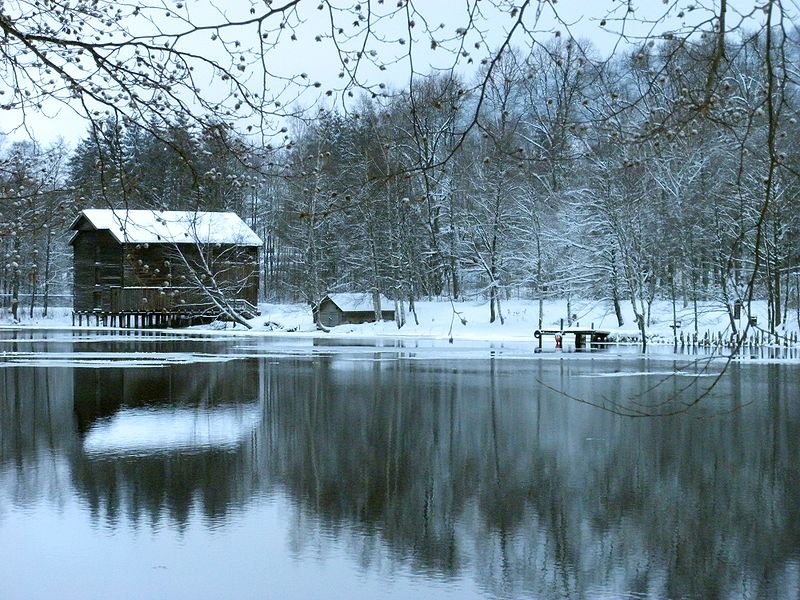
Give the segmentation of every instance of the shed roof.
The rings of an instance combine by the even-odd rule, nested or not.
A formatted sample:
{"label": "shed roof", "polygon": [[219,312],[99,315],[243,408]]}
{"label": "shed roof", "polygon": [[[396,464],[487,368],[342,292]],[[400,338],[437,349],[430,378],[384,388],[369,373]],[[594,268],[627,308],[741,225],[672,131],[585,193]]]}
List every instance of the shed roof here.
{"label": "shed roof", "polygon": [[77,231],[85,228],[85,223],[93,230],[108,230],[119,243],[170,243],[231,244],[243,246],[260,246],[263,242],[234,212],[173,211],[97,209],[87,209],[82,211],[73,222],[70,228]]}
{"label": "shed roof", "polygon": [[[372,294],[364,293],[331,293],[325,297],[331,300],[338,308],[344,312],[365,312],[374,310]],[[390,311],[394,310],[394,305],[392,301],[381,294],[380,299],[382,311]]]}

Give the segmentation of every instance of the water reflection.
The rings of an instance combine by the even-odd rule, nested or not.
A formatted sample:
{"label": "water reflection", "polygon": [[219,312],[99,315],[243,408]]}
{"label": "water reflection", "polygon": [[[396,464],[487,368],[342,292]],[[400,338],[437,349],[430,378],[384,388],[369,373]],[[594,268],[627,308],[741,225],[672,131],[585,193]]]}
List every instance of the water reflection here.
{"label": "water reflection", "polygon": [[166,512],[171,522],[182,528],[187,527],[193,508],[214,522],[233,508],[244,505],[251,491],[246,485],[248,464],[243,459],[244,449],[260,419],[259,369],[244,361],[217,364],[211,370],[205,365],[182,365],[154,372],[128,369],[80,370],[75,371],[74,410],[81,439],[81,452],[75,461],[75,486],[94,514],[112,527],[124,512],[129,521],[157,526]]}
{"label": "water reflection", "polygon": [[[258,521],[248,521],[248,508],[266,497],[285,497],[292,509],[283,521],[289,551],[301,561],[325,548],[329,555],[346,554],[365,572],[383,572],[380,555],[425,579],[446,581],[468,575],[485,595],[495,597],[586,597],[623,594],[656,597],[783,597],[797,586],[800,555],[800,411],[793,392],[799,375],[797,364],[733,365],[711,395],[686,415],[669,418],[625,418],[581,404],[554,390],[593,400],[639,397],[650,406],[697,396],[704,389],[703,366],[616,357],[555,360],[416,360],[410,355],[356,352],[168,366],[161,369],[0,369],[0,499],[24,506],[42,499],[77,496],[96,524],[122,538],[141,526],[186,531],[198,516],[223,532],[234,519],[257,529]],[[253,540],[240,559],[262,553]],[[307,560],[308,577],[316,576],[314,561]],[[690,377],[667,377],[679,368]]]}
{"label": "water reflection", "polygon": [[[600,589],[679,597],[708,597],[708,591],[730,592],[743,583],[769,596],[782,589],[783,573],[798,558],[798,495],[794,480],[798,450],[797,411],[777,389],[789,383],[780,366],[770,366],[768,390],[736,368],[708,412],[739,407],[747,401],[768,397],[769,418],[754,418],[760,411],[734,411],[728,417],[626,420],[580,406],[531,383],[537,379],[557,384],[570,374],[544,363],[525,368],[496,362],[465,369],[453,364],[372,367],[368,370],[344,369],[333,359],[295,366],[304,376],[288,380],[276,372],[270,409],[274,426],[282,433],[265,452],[271,471],[282,479],[305,510],[321,517],[326,524],[357,523],[370,542],[373,535],[388,543],[398,556],[412,557],[418,570],[453,575],[463,568],[475,569],[487,590],[502,596],[507,591],[545,597],[579,597]],[[635,378],[603,380],[603,394],[625,394]],[[576,395],[598,385],[596,380],[575,379]],[[283,403],[287,389],[299,401]],[[602,370],[619,365],[599,364]]]}

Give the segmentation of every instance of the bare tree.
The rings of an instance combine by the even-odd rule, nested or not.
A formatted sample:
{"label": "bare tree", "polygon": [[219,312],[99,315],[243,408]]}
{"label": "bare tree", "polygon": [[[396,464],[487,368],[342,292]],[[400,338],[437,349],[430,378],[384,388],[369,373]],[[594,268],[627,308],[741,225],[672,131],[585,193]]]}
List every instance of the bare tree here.
{"label": "bare tree", "polygon": [[[56,273],[65,274],[65,268],[54,269],[54,262],[63,266],[65,239],[63,232],[67,221],[72,218],[69,198],[64,187],[66,150],[61,144],[44,150],[33,142],[17,142],[9,147],[0,160],[0,246],[4,257],[0,278],[3,294],[3,306],[10,308],[13,320],[18,320],[23,294],[28,297],[28,313],[31,318],[40,296],[44,315],[46,316],[52,288]],[[61,280],[62,289],[66,282]]]}

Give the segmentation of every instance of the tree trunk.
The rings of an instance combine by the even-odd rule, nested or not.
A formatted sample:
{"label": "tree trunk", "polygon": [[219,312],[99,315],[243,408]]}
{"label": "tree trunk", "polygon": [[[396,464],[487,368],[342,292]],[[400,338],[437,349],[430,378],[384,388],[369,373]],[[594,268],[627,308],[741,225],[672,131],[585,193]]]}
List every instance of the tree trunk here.
{"label": "tree trunk", "polygon": [[619,280],[616,263],[616,251],[612,248],[611,255],[611,283],[612,299],[616,317],[618,322],[618,326],[621,327],[624,325],[624,319],[622,314],[619,287]]}
{"label": "tree trunk", "polygon": [[572,326],[572,319],[571,298],[571,294],[568,290],[567,295],[567,322],[568,326]]}
{"label": "tree trunk", "polygon": [[646,349],[647,344],[646,331],[646,323],[644,315],[634,309],[635,319],[639,329],[641,337],[642,349],[643,353]]}
{"label": "tree trunk", "polygon": [[693,312],[694,332],[695,336],[699,333],[698,317],[698,291],[697,287],[699,279],[695,268],[692,272],[692,294]]}
{"label": "tree trunk", "polygon": [[[37,285],[38,279],[38,263],[37,265],[38,250],[34,249],[33,251],[34,259],[29,273],[30,289],[29,318],[33,320],[34,314],[34,308],[36,300]],[[33,240],[35,244],[35,236]]]}
{"label": "tree trunk", "polygon": [[797,314],[796,312],[798,328],[800,328],[800,275],[797,275],[795,286],[796,285],[795,293],[796,291],[796,308]]}
{"label": "tree trunk", "polygon": [[789,316],[788,310],[790,302],[791,287],[790,286],[790,274],[787,268],[783,289],[786,291],[786,297],[783,303],[783,312],[781,322],[787,324]]}
{"label": "tree trunk", "polygon": [[773,316],[774,324],[773,331],[782,323],[782,292],[781,275],[780,244],[780,238],[778,224],[773,224],[773,246],[774,250],[773,273],[773,301],[774,305],[773,312]]}
{"label": "tree trunk", "polygon": [[457,269],[457,265],[455,257],[451,255],[450,260],[450,267],[451,277],[452,293],[453,299],[458,300],[460,296],[460,280],[459,275]]}
{"label": "tree trunk", "polygon": [[48,314],[49,302],[49,292],[51,252],[52,240],[52,235],[51,230],[48,226],[47,232],[45,254],[45,266],[43,292],[43,315],[45,318]]}
{"label": "tree trunk", "polygon": [[380,291],[376,288],[374,288],[372,293],[375,322],[380,322],[382,319],[382,309],[381,304]]}
{"label": "tree trunk", "polygon": [[14,321],[18,321],[19,295],[20,289],[20,268],[19,263],[20,259],[19,250],[19,235],[14,236],[13,253],[13,258],[11,266],[12,271],[11,292],[11,312]]}
{"label": "tree trunk", "polygon": [[500,297],[499,290],[497,290],[495,294],[496,298],[497,310],[497,314],[501,324],[502,326],[504,323],[504,318],[502,312]]}
{"label": "tree trunk", "polygon": [[774,327],[779,326],[782,322],[782,308],[781,310],[782,302],[782,287],[780,270],[777,258],[774,270],[773,296],[774,302]]}
{"label": "tree trunk", "polygon": [[644,301],[638,302],[635,293],[632,292],[630,298],[631,305],[634,313],[634,319],[641,337],[642,349],[643,353],[646,349],[647,342],[646,335],[646,325]]}
{"label": "tree trunk", "polygon": [[400,329],[404,326],[405,322],[405,315],[404,306],[402,300],[395,300],[395,313],[396,317],[395,319],[398,329]]}
{"label": "tree trunk", "polygon": [[538,329],[542,329],[543,325],[543,293],[541,289],[539,290],[538,313]]}
{"label": "tree trunk", "polygon": [[674,276],[674,269],[671,274],[671,292],[673,324],[673,341],[676,346],[678,342],[677,328],[678,330],[676,300],[676,290]]}
{"label": "tree trunk", "polygon": [[613,297],[613,302],[615,313],[618,323],[620,327],[624,325],[624,319],[622,313],[621,304],[619,296],[616,292]]}
{"label": "tree trunk", "polygon": [[414,299],[413,295],[410,295],[408,300],[409,304],[409,311],[414,317],[415,324],[418,326],[419,325],[419,321],[418,316],[416,312]]}
{"label": "tree trunk", "polygon": [[33,320],[34,314],[34,308],[36,299],[37,283],[37,278],[36,273],[34,268],[30,274],[30,295],[29,314],[29,318]]}

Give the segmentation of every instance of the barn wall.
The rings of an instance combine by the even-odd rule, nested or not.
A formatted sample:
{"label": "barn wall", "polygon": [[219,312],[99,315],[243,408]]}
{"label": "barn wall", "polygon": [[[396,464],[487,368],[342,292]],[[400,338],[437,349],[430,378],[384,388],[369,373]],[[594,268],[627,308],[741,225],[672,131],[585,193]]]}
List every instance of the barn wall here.
{"label": "barn wall", "polygon": [[[230,299],[244,299],[254,305],[258,303],[259,281],[258,248],[221,245],[203,249],[205,260],[201,260],[201,249],[191,244],[181,245],[180,253],[173,244],[121,244],[106,230],[85,230],[81,227],[73,240],[74,284],[74,311],[84,311],[98,309],[105,311],[120,310],[154,310],[169,309],[175,304],[208,304],[208,298],[199,291],[181,255],[192,265],[209,264],[217,285]],[[140,293],[135,290],[114,290],[112,303],[112,288],[147,288]]]}
{"label": "barn wall", "polygon": [[111,302],[111,287],[122,285],[121,248],[108,231],[79,231],[73,242],[73,278],[74,292],[73,309],[81,311],[97,309],[110,310]]}
{"label": "barn wall", "polygon": [[[212,272],[217,286],[230,298],[244,299],[255,305],[258,301],[259,281],[258,247],[239,247],[232,245],[221,245],[202,249],[192,244],[181,245],[179,249],[175,245],[127,244],[125,252],[125,286],[152,287],[198,288],[194,276],[187,263],[198,273],[202,273],[206,264]],[[187,302],[205,302],[209,300],[197,291],[193,300],[190,295],[185,298]]]}
{"label": "barn wall", "polygon": [[166,248],[161,245],[135,244],[125,244],[124,249],[124,286],[129,287],[168,287],[173,284],[173,266]]}
{"label": "barn wall", "polygon": [[318,309],[319,322],[326,327],[333,327],[343,323],[342,317],[342,313],[338,307],[334,303],[329,300],[323,300]]}

